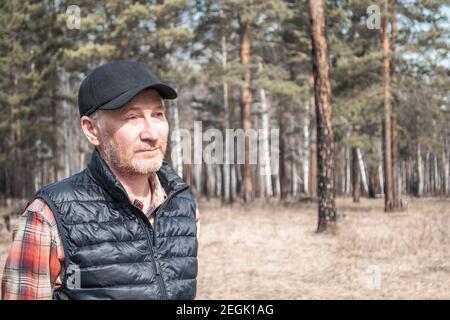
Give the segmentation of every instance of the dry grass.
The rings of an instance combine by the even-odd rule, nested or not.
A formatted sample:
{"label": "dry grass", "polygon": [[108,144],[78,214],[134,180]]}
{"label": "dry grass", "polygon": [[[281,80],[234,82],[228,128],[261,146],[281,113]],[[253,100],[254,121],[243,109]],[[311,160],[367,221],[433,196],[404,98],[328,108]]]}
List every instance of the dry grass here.
{"label": "dry grass", "polygon": [[389,214],[383,213],[383,200],[363,200],[359,205],[352,204],[351,199],[338,199],[338,210],[347,216],[340,221],[336,235],[327,234],[319,235],[315,233],[317,219],[315,205],[297,204],[280,205],[260,203],[251,207],[222,208],[210,203],[200,203],[202,223],[200,239],[198,299],[374,299],[450,299],[450,200],[429,199],[423,200],[410,199],[407,212]]}
{"label": "dry grass", "polygon": [[[362,199],[360,204],[353,204],[349,198],[339,198],[338,203],[339,212],[347,215],[339,223],[336,234],[316,234],[316,205],[290,202],[283,204],[259,201],[251,205],[236,204],[232,208],[222,207],[219,202],[199,202],[202,218],[199,255],[198,299],[450,299],[450,199],[409,199],[408,211],[389,214],[383,213],[383,199],[372,200]],[[9,246],[10,236],[5,229],[0,229],[0,270],[4,263]]]}

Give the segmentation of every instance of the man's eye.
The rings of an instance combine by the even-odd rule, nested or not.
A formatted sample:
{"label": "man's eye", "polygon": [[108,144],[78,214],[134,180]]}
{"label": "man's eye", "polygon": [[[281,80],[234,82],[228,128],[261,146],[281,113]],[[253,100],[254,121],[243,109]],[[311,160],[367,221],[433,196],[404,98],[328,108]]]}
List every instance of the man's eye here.
{"label": "man's eye", "polygon": [[138,118],[136,115],[131,115],[127,117],[127,120],[134,120]]}
{"label": "man's eye", "polygon": [[162,112],[156,112],[155,111],[154,116],[160,118],[164,117],[164,113]]}

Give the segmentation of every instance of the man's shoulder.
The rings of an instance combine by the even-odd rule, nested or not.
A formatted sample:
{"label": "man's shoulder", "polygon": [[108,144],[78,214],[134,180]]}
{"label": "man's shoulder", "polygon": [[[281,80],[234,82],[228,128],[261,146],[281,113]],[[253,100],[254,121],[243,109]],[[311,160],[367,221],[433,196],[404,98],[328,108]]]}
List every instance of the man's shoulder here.
{"label": "man's shoulder", "polygon": [[61,203],[70,202],[78,200],[86,200],[103,198],[104,191],[101,186],[95,183],[86,169],[67,178],[61,180],[45,186],[38,190],[30,199],[31,202],[38,198],[43,199],[52,209],[54,204]]}
{"label": "man's shoulder", "polygon": [[46,206],[45,202],[41,199],[40,200],[39,198],[34,200],[27,206],[26,211],[30,211],[38,213],[42,213],[44,210]]}
{"label": "man's shoulder", "polygon": [[43,200],[39,198],[36,198],[27,206],[25,210],[24,215],[28,216],[29,215],[34,215],[38,217],[44,222],[46,222],[53,226],[54,225],[56,224],[55,218],[53,213],[49,206]]}

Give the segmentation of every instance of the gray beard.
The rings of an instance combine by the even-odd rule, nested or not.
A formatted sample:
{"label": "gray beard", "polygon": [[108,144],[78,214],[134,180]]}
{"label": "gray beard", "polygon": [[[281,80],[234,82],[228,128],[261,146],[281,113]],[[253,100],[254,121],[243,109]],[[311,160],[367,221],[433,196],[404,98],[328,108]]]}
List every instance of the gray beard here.
{"label": "gray beard", "polygon": [[104,143],[102,148],[99,151],[103,159],[115,170],[120,173],[128,175],[148,175],[155,172],[159,170],[162,165],[163,159],[161,158],[158,162],[152,161],[147,164],[143,164],[142,161],[130,161],[130,163],[122,163],[119,158],[117,154],[116,149],[111,141],[106,139],[102,139]]}

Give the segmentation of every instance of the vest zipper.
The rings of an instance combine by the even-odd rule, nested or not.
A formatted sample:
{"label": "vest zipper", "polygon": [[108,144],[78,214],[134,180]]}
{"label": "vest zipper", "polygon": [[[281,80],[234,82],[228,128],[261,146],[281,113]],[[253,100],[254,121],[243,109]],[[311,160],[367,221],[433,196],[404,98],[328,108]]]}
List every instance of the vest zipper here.
{"label": "vest zipper", "polygon": [[159,286],[161,290],[162,295],[162,299],[167,299],[167,295],[161,276],[160,268],[156,260],[156,253],[153,241],[152,240],[149,235],[149,228],[151,229],[154,234],[154,231],[148,219],[142,211],[138,208],[133,205],[133,206],[138,212],[138,219],[139,223],[144,231],[147,241],[151,247],[151,260],[156,273],[156,276],[158,280]]}
{"label": "vest zipper", "polygon": [[[151,259],[156,272],[156,277],[157,277],[162,294],[162,299],[166,300],[168,299],[167,292],[161,272],[160,263],[159,265],[156,243],[156,226],[157,214],[168,202],[172,198],[177,194],[189,188],[186,186],[170,193],[161,205],[153,210],[151,214],[155,213],[154,220],[154,224],[155,228],[152,227],[150,222],[147,217],[142,210],[137,207],[133,205],[139,213],[140,218],[139,222],[143,228],[148,242],[151,245],[152,255]],[[153,239],[151,239],[149,235],[148,228],[153,232]],[[145,227],[145,223],[149,227],[147,228]],[[141,224],[144,223],[144,225]]]}
{"label": "vest zipper", "polygon": [[187,187],[189,186],[185,186],[170,193],[163,203],[158,207],[154,209],[150,215],[151,216],[154,212],[154,219],[153,238],[153,244],[152,248],[154,256],[154,261],[156,266],[157,274],[159,273],[159,277],[158,278],[160,282],[160,286],[163,292],[164,299],[167,299],[167,292],[163,279],[160,268],[160,265],[158,259],[158,253],[156,239],[157,241],[156,234],[156,227],[158,212],[164,208],[167,204],[171,198],[172,198],[177,194],[189,188]]}

